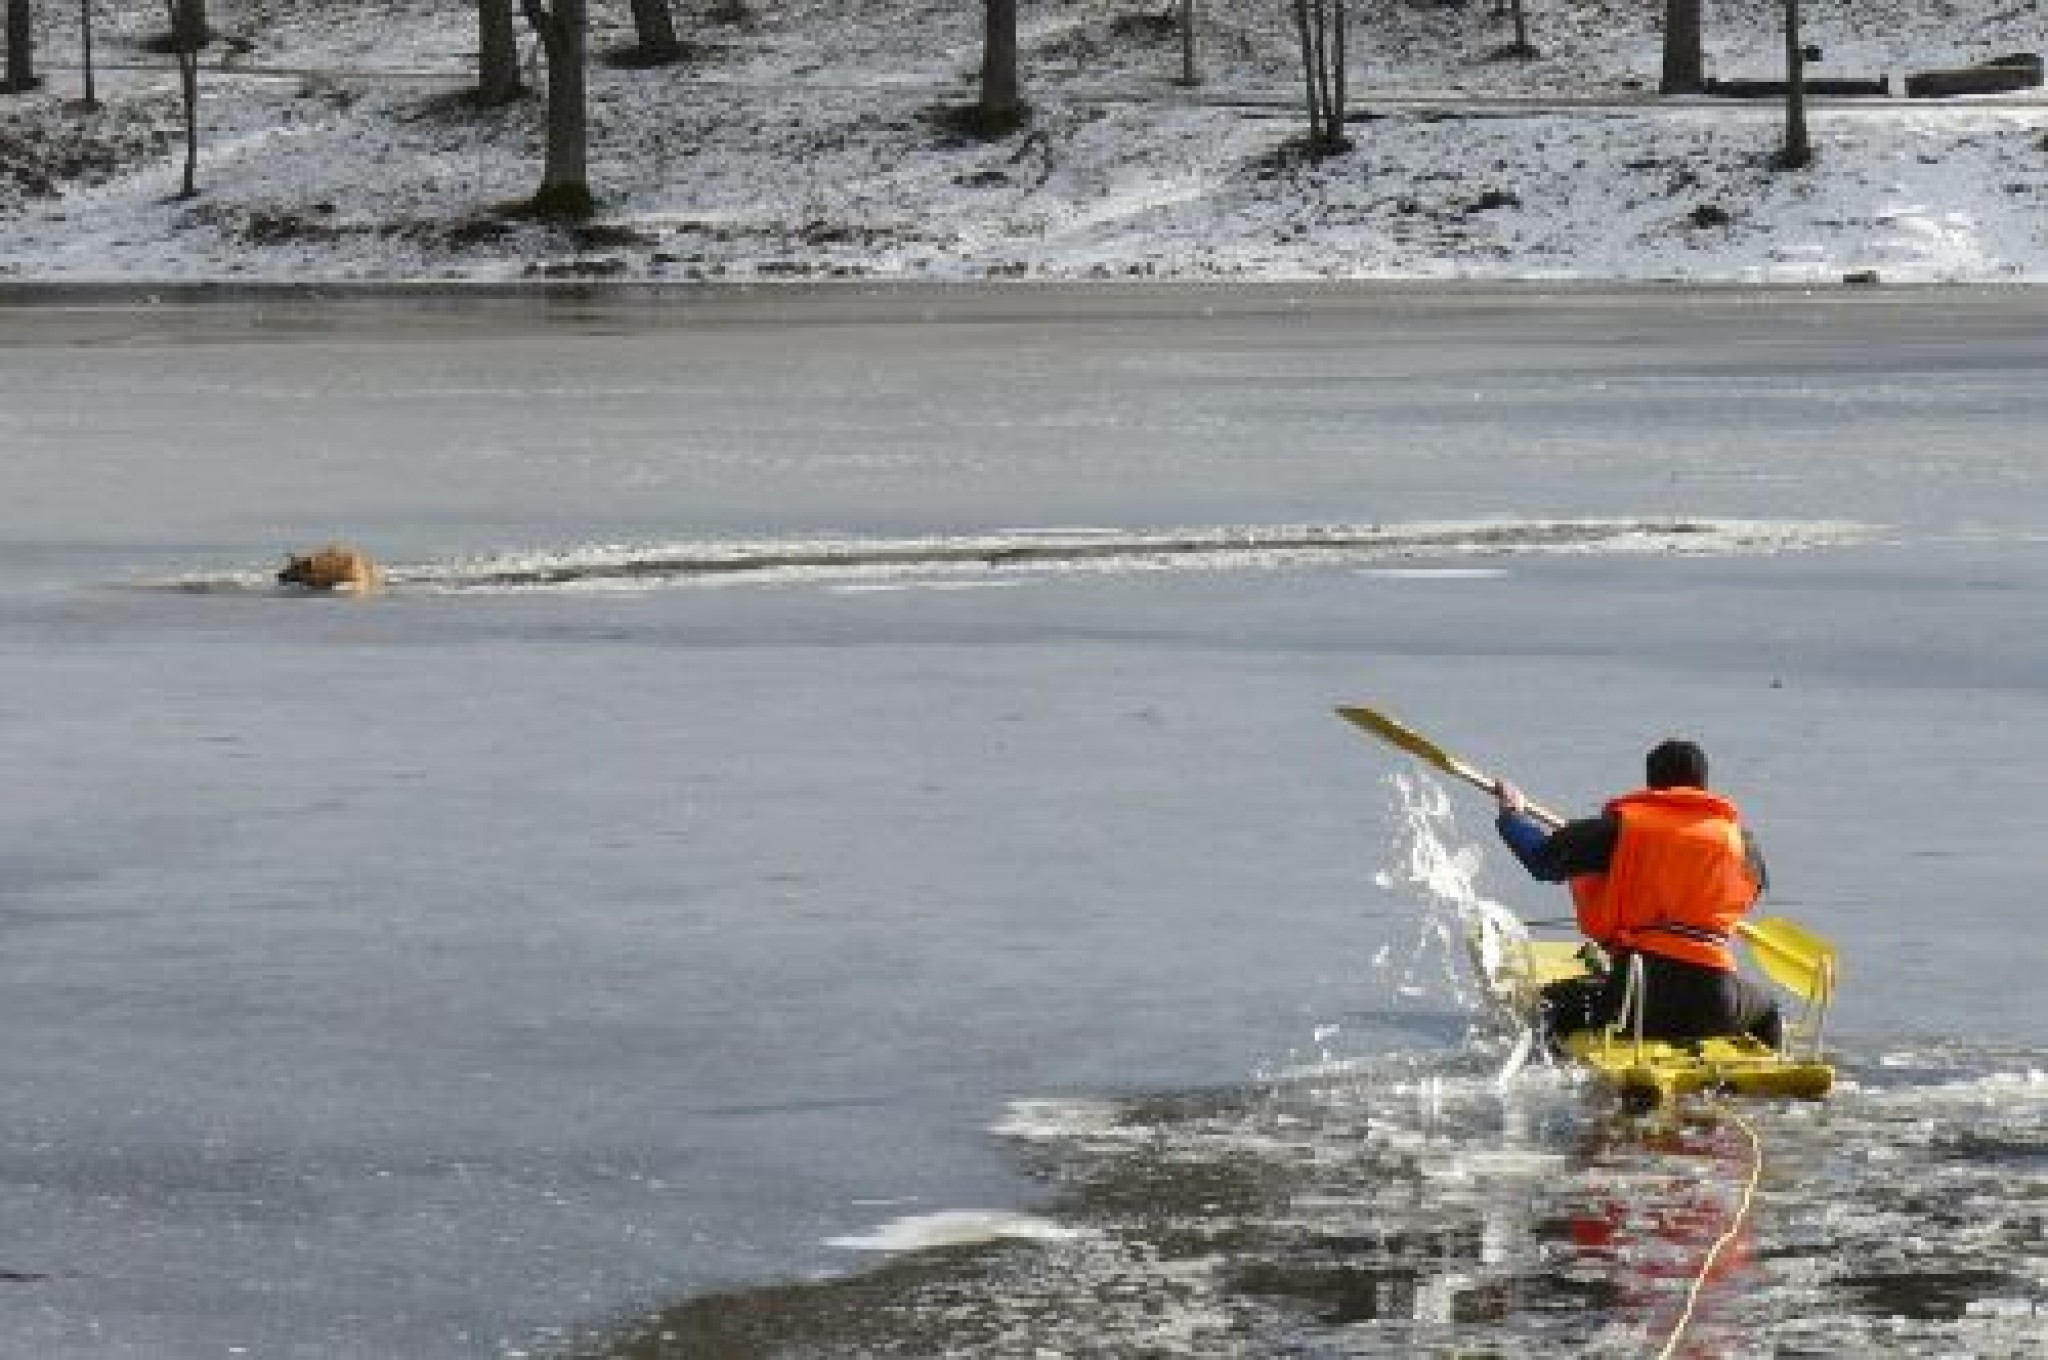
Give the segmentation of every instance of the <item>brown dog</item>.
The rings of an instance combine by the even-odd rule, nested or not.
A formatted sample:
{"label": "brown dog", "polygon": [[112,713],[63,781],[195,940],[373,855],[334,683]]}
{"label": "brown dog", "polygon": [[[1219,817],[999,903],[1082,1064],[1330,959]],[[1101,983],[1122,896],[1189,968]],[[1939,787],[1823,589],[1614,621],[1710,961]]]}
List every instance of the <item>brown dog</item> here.
{"label": "brown dog", "polygon": [[365,553],[347,545],[329,544],[305,555],[287,554],[286,564],[277,574],[277,582],[314,591],[336,591],[360,594],[374,593],[382,586],[381,568]]}

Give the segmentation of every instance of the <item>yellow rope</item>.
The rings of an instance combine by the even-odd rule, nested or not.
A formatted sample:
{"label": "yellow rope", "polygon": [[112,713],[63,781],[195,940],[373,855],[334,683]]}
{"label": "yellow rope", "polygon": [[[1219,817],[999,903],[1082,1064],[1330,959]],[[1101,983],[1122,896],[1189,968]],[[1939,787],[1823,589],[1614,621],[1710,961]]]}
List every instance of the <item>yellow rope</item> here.
{"label": "yellow rope", "polygon": [[1750,1168],[1746,1184],[1727,1228],[1710,1249],[1690,1287],[1682,1313],[1655,1360],[1671,1360],[1692,1321],[1698,1302],[1722,1252],[1737,1239],[1748,1216],[1761,1181],[1763,1158],[1761,1140],[1755,1128],[1736,1111],[1727,1110],[1724,1115],[1746,1135],[1750,1146]]}

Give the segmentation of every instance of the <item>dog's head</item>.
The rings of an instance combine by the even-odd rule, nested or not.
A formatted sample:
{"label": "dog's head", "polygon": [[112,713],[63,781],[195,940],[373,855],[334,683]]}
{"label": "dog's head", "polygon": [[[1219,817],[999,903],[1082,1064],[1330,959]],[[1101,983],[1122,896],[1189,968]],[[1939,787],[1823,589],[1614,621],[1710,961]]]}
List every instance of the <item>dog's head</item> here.
{"label": "dog's head", "polygon": [[369,557],[358,550],[342,545],[327,545],[307,554],[287,554],[284,565],[277,575],[278,582],[313,590],[371,590],[377,585],[378,571]]}

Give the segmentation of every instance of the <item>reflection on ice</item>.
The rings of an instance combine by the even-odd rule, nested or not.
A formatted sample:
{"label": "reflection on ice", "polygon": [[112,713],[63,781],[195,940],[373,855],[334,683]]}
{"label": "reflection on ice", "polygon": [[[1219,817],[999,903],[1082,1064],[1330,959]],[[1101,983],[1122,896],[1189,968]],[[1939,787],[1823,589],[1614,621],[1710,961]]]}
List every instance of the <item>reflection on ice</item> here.
{"label": "reflection on ice", "polygon": [[[1750,1169],[1748,1140],[1709,1103],[1650,1122],[1624,1117],[1551,1069],[1503,1089],[1474,1052],[1382,1053],[1270,1076],[1256,1088],[1119,1100],[1020,1100],[996,1126],[1048,1188],[1042,1218],[1068,1230],[900,1256],[881,1270],[774,1294],[764,1337],[809,1338],[831,1317],[837,1345],[874,1355],[1080,1353],[1371,1356],[1437,1352],[1651,1354],[1672,1334],[1693,1280],[1707,1276],[1684,1354],[2026,1355],[2042,1322],[2042,1109],[2012,1111],[2012,1134],[2031,1140],[2031,1167],[1985,1165],[1954,1139],[1980,1112],[1954,1085],[1903,1093],[1909,1117],[1874,1094],[1850,1093],[1822,1107],[1745,1105],[1764,1147],[1764,1183],[1753,1215],[1718,1253]],[[671,1339],[712,1337],[739,1309],[769,1302],[759,1295],[700,1300],[661,1319]],[[1867,1155],[1901,1120],[1927,1132],[1883,1159]],[[690,1354],[651,1346],[645,1333],[617,1355]]]}

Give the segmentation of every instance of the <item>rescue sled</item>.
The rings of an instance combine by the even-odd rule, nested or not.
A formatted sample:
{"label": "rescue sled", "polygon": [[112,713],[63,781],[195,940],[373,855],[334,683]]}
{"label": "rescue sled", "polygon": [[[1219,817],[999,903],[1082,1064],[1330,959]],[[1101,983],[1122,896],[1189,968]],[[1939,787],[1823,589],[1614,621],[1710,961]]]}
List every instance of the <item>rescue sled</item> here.
{"label": "rescue sled", "polygon": [[[1764,919],[1753,922],[1745,938],[1771,940],[1772,945],[1752,945],[1752,952],[1769,977],[1794,995],[1799,1013],[1788,1018],[1784,1047],[1776,1049],[1749,1035],[1678,1041],[1645,1037],[1636,1023],[1645,989],[1639,963],[1630,974],[1620,1021],[1606,1028],[1573,1032],[1556,1041],[1556,1047],[1632,1107],[1651,1108],[1699,1091],[1769,1098],[1819,1099],[1833,1086],[1834,1069],[1823,1053],[1822,1038],[1834,980],[1834,951],[1787,921]],[[1585,947],[1569,940],[1536,940],[1509,930],[1493,949],[1474,954],[1491,961],[1494,994],[1526,1026],[1535,1027],[1540,989],[1548,983],[1591,975]],[[1769,963],[1773,947],[1782,957]]]}

